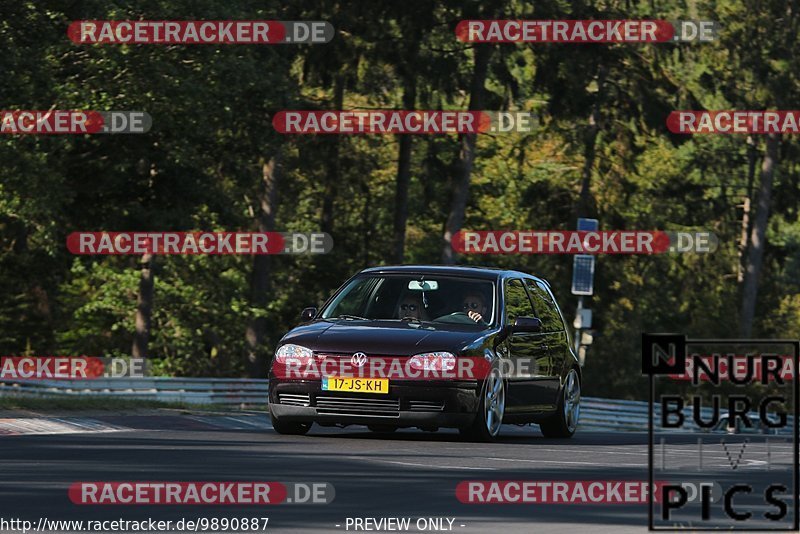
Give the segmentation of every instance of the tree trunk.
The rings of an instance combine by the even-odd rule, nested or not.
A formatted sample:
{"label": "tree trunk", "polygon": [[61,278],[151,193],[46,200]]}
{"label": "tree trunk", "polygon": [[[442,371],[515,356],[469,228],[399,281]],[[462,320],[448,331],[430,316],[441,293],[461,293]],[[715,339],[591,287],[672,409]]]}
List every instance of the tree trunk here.
{"label": "tree trunk", "polygon": [[[331,234],[333,233],[334,207],[334,203],[338,192],[338,186],[341,178],[340,174],[340,135],[331,135],[329,140],[330,144],[328,166],[324,191],[321,219],[321,231]],[[341,110],[343,107],[344,89],[344,78],[342,74],[338,74],[335,79],[334,84],[334,99],[333,106],[335,110]]]}
{"label": "tree trunk", "polygon": [[[452,246],[452,237],[461,229],[464,219],[475,154],[476,137],[475,133],[460,134],[460,141],[461,147],[457,175],[451,205],[444,232],[442,254],[442,264],[455,264],[455,256]],[[469,111],[482,110],[485,87],[484,86],[487,75],[489,60],[494,48],[488,45],[477,45],[474,50],[474,68],[470,91]]]}
{"label": "tree trunk", "polygon": [[768,223],[773,181],[775,170],[778,164],[778,151],[780,138],[778,134],[768,134],[766,142],[766,149],[761,168],[761,173],[755,217],[752,228],[745,267],[742,298],[742,306],[740,318],[740,335],[745,338],[751,336],[757,298],[759,276],[762,266],[765,243],[765,236]]}
{"label": "tree trunk", "polygon": [[[413,135],[405,134],[398,134],[398,162],[396,180],[395,206],[393,228],[392,261],[397,264],[404,263],[405,237],[408,214],[408,194],[411,172],[411,160]],[[416,76],[412,73],[408,73],[405,80],[403,98],[403,109],[413,110],[416,102]]]}
{"label": "tree trunk", "polygon": [[597,137],[600,131],[600,123],[601,119],[600,114],[606,75],[606,70],[601,64],[598,68],[597,81],[598,89],[589,119],[584,139],[584,163],[582,171],[581,189],[576,210],[576,218],[587,217],[592,213],[593,205],[591,194],[591,182],[592,174],[595,162]]}
{"label": "tree trunk", "polygon": [[147,358],[149,355],[149,342],[151,326],[154,292],[154,258],[152,254],[146,253],[141,257],[141,272],[137,300],[137,305],[135,319],[135,329],[132,348],[132,356],[135,358]]}
{"label": "tree trunk", "polygon": [[746,195],[743,201],[743,209],[738,260],[737,282],[740,284],[744,281],[744,261],[747,254],[749,237],[751,229],[751,214],[753,187],[758,153],[753,136],[748,136],[747,141],[747,146],[748,170]]}
{"label": "tree trunk", "polygon": [[589,118],[589,123],[586,135],[584,147],[584,163],[582,171],[581,187],[576,212],[576,218],[588,217],[591,210],[591,178],[595,160],[596,148],[596,141],[599,131],[596,114],[593,112]]}
{"label": "tree trunk", "polygon": [[[275,227],[275,214],[277,207],[277,188],[281,171],[280,152],[269,160],[261,162],[261,179],[257,196],[259,206],[256,218],[258,232],[273,232]],[[250,378],[266,378],[267,364],[264,343],[267,331],[267,319],[261,315],[251,318],[246,330],[247,365]],[[269,300],[271,269],[271,256],[258,254],[253,256],[253,268],[250,281],[250,300],[252,307],[263,313]]]}
{"label": "tree trunk", "polygon": [[737,281],[739,284],[743,283],[745,268],[744,262],[748,249],[749,234],[750,228],[751,204],[751,200],[749,196],[743,197],[742,210],[741,233],[738,255],[737,276]]}
{"label": "tree trunk", "polygon": [[364,200],[364,205],[362,211],[362,223],[363,245],[362,268],[366,268],[370,266],[370,251],[372,240],[372,230],[373,226],[370,221],[371,219],[371,212],[372,200],[370,188],[370,184],[365,179],[361,185],[361,190]]}

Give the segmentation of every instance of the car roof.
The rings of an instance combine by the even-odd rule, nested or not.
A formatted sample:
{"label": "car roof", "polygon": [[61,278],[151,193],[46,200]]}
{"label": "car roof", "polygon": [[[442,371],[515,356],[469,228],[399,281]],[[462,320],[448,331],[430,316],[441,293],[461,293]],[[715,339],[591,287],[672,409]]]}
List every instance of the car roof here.
{"label": "car roof", "polygon": [[518,271],[498,268],[494,267],[472,266],[442,265],[393,265],[387,266],[372,267],[363,270],[358,274],[425,274],[445,276],[449,275],[491,279],[515,277],[530,278],[541,281],[549,286],[549,282],[543,278]]}

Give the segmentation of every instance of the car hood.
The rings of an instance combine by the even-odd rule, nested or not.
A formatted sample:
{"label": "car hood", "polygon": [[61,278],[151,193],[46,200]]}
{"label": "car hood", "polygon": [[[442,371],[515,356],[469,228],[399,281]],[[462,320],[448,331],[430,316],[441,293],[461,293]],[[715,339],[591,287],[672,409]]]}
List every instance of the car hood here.
{"label": "car hood", "polygon": [[318,353],[346,353],[363,352],[369,355],[409,356],[428,351],[446,351],[457,353],[465,346],[484,336],[486,332],[467,327],[459,328],[436,329],[412,323],[401,323],[397,321],[377,321],[321,320],[295,328],[281,340],[281,344],[290,343],[304,346]]}

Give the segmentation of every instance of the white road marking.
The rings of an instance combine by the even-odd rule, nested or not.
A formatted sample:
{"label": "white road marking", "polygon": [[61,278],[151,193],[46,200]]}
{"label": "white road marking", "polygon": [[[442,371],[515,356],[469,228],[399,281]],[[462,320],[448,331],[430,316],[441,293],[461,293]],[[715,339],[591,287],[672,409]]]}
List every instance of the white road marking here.
{"label": "white road marking", "polygon": [[423,467],[437,469],[444,469],[467,470],[487,470],[492,471],[497,469],[492,468],[480,467],[456,466],[447,466],[433,465],[418,463],[405,462],[386,460],[372,460],[381,463],[388,463],[402,465]]}
{"label": "white road marking", "polygon": [[565,465],[563,464],[593,466],[616,467],[647,467],[648,463],[637,463],[633,464],[619,463],[610,463],[604,464],[596,462],[565,461],[559,460],[546,460],[522,459],[488,457],[486,460],[514,462],[537,463],[543,463]]}
{"label": "white road marking", "polygon": [[11,435],[36,435],[82,433],[101,433],[123,431],[129,429],[87,418],[66,419],[62,418],[14,418],[12,419],[0,419],[0,435],[6,436]]}

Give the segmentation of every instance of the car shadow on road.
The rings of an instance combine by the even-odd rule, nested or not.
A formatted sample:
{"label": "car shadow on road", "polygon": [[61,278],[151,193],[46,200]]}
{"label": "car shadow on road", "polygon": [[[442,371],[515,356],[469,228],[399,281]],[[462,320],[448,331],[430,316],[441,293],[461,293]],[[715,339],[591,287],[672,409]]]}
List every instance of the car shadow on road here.
{"label": "car shadow on road", "polygon": [[[522,428],[511,427],[507,430],[504,426],[499,437],[494,443],[509,445],[523,445],[568,444],[572,446],[627,445],[639,445],[646,446],[648,442],[647,434],[635,432],[627,433],[595,432],[583,432],[579,431],[571,438],[561,439],[544,437],[536,427]],[[436,432],[431,432],[414,429],[401,429],[395,432],[373,432],[354,426],[341,429],[314,426],[308,436],[315,436],[340,439],[388,440],[412,442],[438,442],[471,443],[468,439],[461,436],[455,429],[441,429]],[[691,443],[696,442],[696,438],[686,442]]]}

